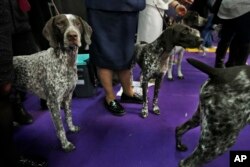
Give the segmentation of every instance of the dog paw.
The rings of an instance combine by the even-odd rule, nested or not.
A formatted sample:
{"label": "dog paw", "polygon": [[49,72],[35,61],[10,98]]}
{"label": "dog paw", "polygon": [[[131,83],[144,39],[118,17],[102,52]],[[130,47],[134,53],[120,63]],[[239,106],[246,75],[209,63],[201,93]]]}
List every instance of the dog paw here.
{"label": "dog paw", "polygon": [[153,109],[153,113],[157,115],[160,115],[160,112],[159,108],[157,109]]}
{"label": "dog paw", "polygon": [[178,167],[185,167],[184,164],[184,160],[181,160],[179,163]]}
{"label": "dog paw", "polygon": [[141,117],[144,118],[148,117],[148,112],[141,112]]}
{"label": "dog paw", "polygon": [[80,131],[80,127],[78,126],[74,126],[70,128],[70,131],[73,132],[79,132]]}
{"label": "dog paw", "polygon": [[185,145],[181,144],[176,144],[176,149],[179,151],[184,152],[188,150],[188,149]]}
{"label": "dog paw", "polygon": [[74,150],[75,148],[75,146],[70,142],[69,141],[66,145],[62,146],[62,147],[65,152],[69,152]]}
{"label": "dog paw", "polygon": [[168,78],[168,81],[174,81],[174,79],[172,78]]}
{"label": "dog paw", "polygon": [[183,80],[184,78],[184,76],[178,76],[179,81],[180,80]]}

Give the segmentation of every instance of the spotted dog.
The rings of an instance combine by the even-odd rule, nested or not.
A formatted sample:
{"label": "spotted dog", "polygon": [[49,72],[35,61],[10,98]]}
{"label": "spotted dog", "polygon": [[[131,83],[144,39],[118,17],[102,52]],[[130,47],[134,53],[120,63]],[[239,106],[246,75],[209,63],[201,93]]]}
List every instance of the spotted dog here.
{"label": "spotted dog", "polygon": [[168,61],[169,57],[172,53],[171,52],[176,45],[181,46],[185,48],[188,47],[190,48],[197,47],[202,43],[202,39],[196,34],[198,34],[197,30],[193,29],[188,26],[181,24],[174,24],[165,29],[161,35],[157,39],[151,43],[144,43],[140,44],[140,43],[136,44],[135,49],[135,53],[136,60],[141,69],[141,73],[142,79],[141,83],[143,92],[143,107],[141,113],[142,117],[144,118],[148,116],[148,101],[147,97],[148,87],[148,83],[150,79],[155,79],[155,85],[153,103],[153,113],[160,115],[160,110],[158,106],[158,94],[160,87],[161,82],[168,69]]}
{"label": "spotted dog", "polygon": [[246,125],[250,123],[250,97],[249,93],[250,89],[250,66],[240,66],[223,69],[214,68],[196,60],[189,58],[188,62],[203,72],[208,74],[209,78],[202,86],[200,92],[199,106],[193,117],[180,126],[176,128],[176,148],[181,151],[187,150],[187,148],[181,141],[181,136],[188,131],[200,125],[201,127],[201,133],[198,145],[190,156],[180,161],[179,167],[196,167],[214,159],[225,152],[234,144],[239,133]]}
{"label": "spotted dog", "polygon": [[[41,98],[46,100],[50,111],[57,135],[60,140],[62,147],[65,151],[72,151],[75,147],[72,143],[67,140],[60,113],[61,105],[63,107],[67,124],[70,131],[76,132],[81,129],[77,126],[73,125],[72,118],[71,107],[72,93],[76,85],[77,79],[76,57],[78,52],[78,48],[81,46],[83,41],[85,46],[89,45],[91,42],[90,38],[92,30],[88,24],[79,17],[71,14],[62,14],[51,18],[46,24],[43,30],[43,34],[49,42],[51,47],[47,50],[30,55],[25,55],[14,57],[14,67],[16,75],[15,84],[19,89],[24,89],[32,92]],[[84,40],[81,40],[81,35],[83,36]]]}

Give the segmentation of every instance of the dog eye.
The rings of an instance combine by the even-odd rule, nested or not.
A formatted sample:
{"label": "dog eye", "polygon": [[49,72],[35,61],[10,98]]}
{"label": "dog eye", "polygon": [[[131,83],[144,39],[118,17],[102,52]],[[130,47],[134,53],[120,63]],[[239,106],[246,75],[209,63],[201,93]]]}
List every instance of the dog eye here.
{"label": "dog eye", "polygon": [[56,26],[58,26],[60,28],[64,27],[65,23],[62,21],[58,22],[57,21]]}
{"label": "dog eye", "polygon": [[190,29],[189,28],[185,28],[182,32],[182,34],[186,34],[185,35],[189,33]]}
{"label": "dog eye", "polygon": [[77,22],[76,20],[75,25],[79,27],[80,25],[81,27],[81,24],[78,20]]}

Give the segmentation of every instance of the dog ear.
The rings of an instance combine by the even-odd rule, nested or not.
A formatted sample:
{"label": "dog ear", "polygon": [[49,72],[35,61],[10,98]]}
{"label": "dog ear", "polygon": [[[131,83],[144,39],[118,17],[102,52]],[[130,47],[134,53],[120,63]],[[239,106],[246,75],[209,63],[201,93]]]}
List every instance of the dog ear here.
{"label": "dog ear", "polygon": [[83,34],[84,38],[84,42],[85,41],[88,46],[89,44],[90,46],[91,42],[92,29],[89,25],[89,24],[80,17],[78,17],[82,25],[83,31],[82,33],[85,33]]}
{"label": "dog ear", "polygon": [[51,17],[47,22],[44,27],[42,32],[44,37],[48,40],[51,47],[56,48],[58,46],[56,38],[53,31],[53,26],[55,17]]}
{"label": "dog ear", "polygon": [[162,46],[166,46],[165,47],[166,52],[170,53],[174,47],[175,36],[174,31],[173,25],[167,27],[163,32],[160,37],[159,36],[161,43],[162,41]]}

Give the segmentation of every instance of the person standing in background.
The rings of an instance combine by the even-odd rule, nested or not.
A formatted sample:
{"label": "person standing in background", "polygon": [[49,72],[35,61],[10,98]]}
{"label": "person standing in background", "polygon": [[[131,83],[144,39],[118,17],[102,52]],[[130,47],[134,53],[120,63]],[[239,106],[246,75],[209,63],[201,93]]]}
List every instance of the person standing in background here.
{"label": "person standing in background", "polygon": [[[137,35],[137,42],[142,41],[149,43],[153,42],[157,37],[159,37],[163,30],[163,18],[165,11],[169,9],[169,7],[170,7],[174,8],[177,15],[181,16],[185,15],[187,11],[186,7],[175,0],[146,0],[146,8],[142,11],[139,13],[139,17]],[[185,1],[192,4],[192,0],[187,0]]]}
{"label": "person standing in background", "polygon": [[138,14],[140,10],[144,9],[145,5],[145,0],[125,0],[121,1],[113,0],[85,0],[87,11],[88,21],[93,30],[92,39],[92,43],[90,46],[90,60],[94,63],[97,68],[97,72],[101,83],[105,92],[104,105],[113,115],[121,116],[125,114],[125,111],[122,105],[116,100],[116,96],[113,89],[113,72],[117,73],[123,89],[123,93],[121,97],[121,102],[142,103],[142,97],[134,92],[131,81],[131,67],[133,59],[134,45],[138,19]]}
{"label": "person standing in background", "polygon": [[13,26],[11,20],[11,12],[9,4],[9,0],[1,0],[0,3],[0,137],[0,155],[1,153],[0,160],[0,166],[3,167],[44,167],[48,165],[45,161],[34,158],[26,158],[20,155],[15,148],[13,138],[13,123],[14,117],[13,108],[13,104],[10,100],[10,95],[12,87],[12,82],[14,78],[13,61],[12,35]]}
{"label": "person standing in background", "polygon": [[[250,50],[250,30],[249,32],[250,26],[250,0],[236,0],[238,1],[230,0],[222,0],[221,4],[220,4],[217,16],[222,24],[221,35],[221,40],[227,42],[224,42],[226,46],[229,45],[229,56],[225,66],[228,67],[234,66],[245,65],[247,61]],[[225,46],[220,47],[219,44],[217,48],[216,54],[215,67],[224,67],[224,63],[225,51]]]}

